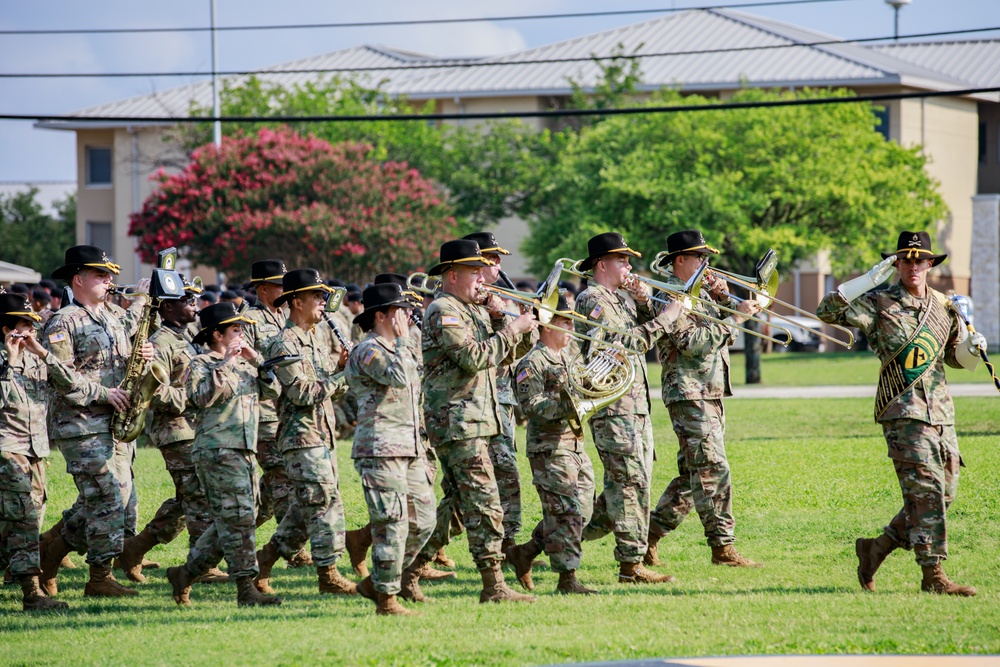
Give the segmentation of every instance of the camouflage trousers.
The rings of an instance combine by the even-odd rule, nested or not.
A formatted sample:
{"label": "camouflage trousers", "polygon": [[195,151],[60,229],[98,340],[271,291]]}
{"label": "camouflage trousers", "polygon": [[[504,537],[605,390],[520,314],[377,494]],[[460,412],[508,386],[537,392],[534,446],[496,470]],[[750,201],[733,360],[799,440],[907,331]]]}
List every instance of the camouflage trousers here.
{"label": "camouflage trousers", "polygon": [[[13,576],[40,574],[39,535],[40,522],[39,507],[44,507],[44,493],[45,481],[44,460],[8,452],[0,452],[0,551],[4,567]],[[40,504],[38,490],[40,485],[42,493]]]}
{"label": "camouflage trousers", "polygon": [[175,496],[164,501],[145,529],[154,534],[159,544],[167,544],[180,535],[186,526],[188,531],[189,547],[193,547],[202,534],[206,532],[213,522],[213,516],[197,473],[192,447],[194,441],[181,441],[162,446],[159,450],[164,460],[166,469],[174,484]]}
{"label": "camouflage trousers", "polygon": [[88,435],[56,442],[66,460],[67,472],[72,475],[79,494],[73,506],[63,514],[64,524],[61,534],[71,548],[80,553],[87,553],[86,561],[90,564],[104,563],[121,554],[125,533],[126,503],[133,493],[132,460],[134,456],[134,443],[115,442],[109,433]]}
{"label": "camouflage trousers", "polygon": [[393,596],[401,591],[401,572],[414,560],[429,538],[435,526],[435,499],[430,472],[424,456],[391,458],[373,457],[355,459],[355,467],[359,474],[370,518],[372,539],[372,579],[376,590]]}
{"label": "camouflage trousers", "polygon": [[604,487],[594,506],[593,516],[584,531],[584,540],[598,539],[613,532],[616,540],[615,557],[618,562],[639,563],[646,554],[650,505],[650,484],[654,453],[652,426],[649,415],[614,415],[590,420],[591,432],[604,469]]}
{"label": "camouflage trousers", "polygon": [[272,538],[272,542],[282,557],[289,560],[309,542],[313,561],[318,567],[333,566],[345,550],[346,521],[340,492],[337,461],[333,452],[324,446],[286,450],[283,454],[287,471],[295,492],[289,507]]}
{"label": "camouflage trousers", "polygon": [[256,458],[263,472],[260,478],[260,502],[258,510],[257,525],[262,525],[274,517],[279,524],[287,512],[294,493],[294,489],[285,468],[285,463],[276,440],[277,422],[260,423],[260,427],[263,432],[266,426],[271,428],[266,429],[268,438],[263,437],[263,433],[258,437]]}
{"label": "camouflage trousers", "polygon": [[[452,495],[452,507],[458,507],[468,533],[469,551],[479,568],[488,567],[491,562],[503,560],[501,545],[503,533],[503,513],[492,462],[488,452],[489,438],[475,438],[471,439],[447,441],[434,448],[443,474],[442,488]],[[451,538],[451,512],[442,513],[439,507],[438,520],[433,533],[422,551],[421,556],[430,559],[443,547],[449,543]]]}
{"label": "camouflage trousers", "polygon": [[914,552],[917,563],[922,566],[932,566],[947,559],[946,513],[956,495],[961,463],[955,427],[951,425],[936,426],[914,420],[902,419],[883,423],[883,431],[895,469],[903,497],[903,507],[883,530],[900,547]]}
{"label": "camouflage trousers", "polygon": [[212,523],[190,549],[186,564],[187,572],[196,577],[204,574],[224,557],[227,562],[229,575],[234,578],[253,577],[259,573],[256,557],[255,527],[257,483],[256,472],[251,451],[219,448],[196,451],[193,456],[198,476],[213,519]]}
{"label": "camouflage trousers", "polygon": [[673,402],[667,406],[679,445],[677,457],[678,476],[670,482],[659,499],[650,519],[650,534],[661,537],[678,527],[693,507],[701,520],[708,545],[714,547],[735,543],[735,523],[732,513],[732,491],[730,470],[725,449],[725,417],[722,400],[693,400]]}
{"label": "camouflage trousers", "polygon": [[[437,507],[435,525],[448,526],[448,541],[462,534],[465,529],[460,512],[458,508],[453,487],[448,479],[442,478],[441,483],[442,497]],[[439,468],[439,462],[433,448],[428,446],[425,451],[427,459],[427,463],[432,479],[436,479]]]}
{"label": "camouflage trousers", "polygon": [[591,520],[595,499],[595,480],[593,467],[587,453],[561,450],[549,454],[529,456],[534,485],[540,498],[543,518],[532,531],[531,540],[549,556],[552,571],[561,573],[579,569],[582,556],[582,537],[584,526]]}

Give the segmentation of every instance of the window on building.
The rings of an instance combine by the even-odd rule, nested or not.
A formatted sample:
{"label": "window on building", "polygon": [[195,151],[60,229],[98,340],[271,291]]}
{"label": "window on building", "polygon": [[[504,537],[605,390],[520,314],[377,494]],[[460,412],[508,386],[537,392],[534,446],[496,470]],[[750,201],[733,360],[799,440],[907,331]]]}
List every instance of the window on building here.
{"label": "window on building", "polygon": [[978,160],[980,164],[985,164],[987,161],[987,127],[986,123],[980,123],[978,133]]}
{"label": "window on building", "polygon": [[86,224],[86,243],[104,250],[109,255],[113,255],[113,249],[112,226],[111,222],[94,222],[88,221]]}
{"label": "window on building", "polygon": [[890,140],[890,117],[889,108],[885,106],[877,106],[873,108],[877,122],[875,128],[886,140]]}
{"label": "window on building", "polygon": [[112,185],[112,149],[109,147],[97,147],[89,146],[85,148],[86,158],[86,185],[89,187],[106,187]]}

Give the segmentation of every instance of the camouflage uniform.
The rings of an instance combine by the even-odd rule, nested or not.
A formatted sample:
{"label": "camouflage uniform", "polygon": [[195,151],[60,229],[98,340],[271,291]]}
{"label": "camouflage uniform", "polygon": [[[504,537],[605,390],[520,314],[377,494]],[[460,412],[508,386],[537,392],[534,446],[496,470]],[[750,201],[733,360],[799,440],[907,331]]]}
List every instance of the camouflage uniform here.
{"label": "camouflage uniform", "polygon": [[[479,568],[491,568],[493,562],[502,560],[503,513],[493,466],[488,451],[490,439],[501,432],[501,419],[496,384],[497,367],[510,356],[517,343],[517,336],[506,326],[503,319],[491,320],[481,306],[466,304],[451,294],[441,294],[427,309],[422,340],[424,368],[424,415],[428,435],[443,472],[442,488],[450,488],[468,531],[469,549]],[[450,541],[449,522],[444,523],[439,519],[431,538],[420,555],[429,560]]]}
{"label": "camouflage uniform", "polygon": [[500,433],[490,439],[489,452],[493,465],[500,496],[501,505],[504,514],[503,518],[504,540],[512,542],[521,529],[522,521],[521,492],[520,477],[517,465],[514,414],[517,403],[513,388],[513,367],[509,362],[498,368],[497,379],[497,391],[499,403],[500,423]]}
{"label": "camouflage uniform", "polygon": [[426,464],[421,432],[422,407],[419,368],[420,352],[411,336],[403,337],[390,342],[372,332],[352,350],[345,373],[347,382],[358,398],[359,412],[352,453],[362,484],[371,522],[373,563],[372,580],[376,590],[389,595],[400,593],[402,572],[416,557],[429,538],[435,524],[435,501],[431,471]]}
{"label": "camouflage uniform", "polygon": [[59,310],[50,320],[44,332],[42,344],[81,376],[81,383],[69,393],[56,396],[49,413],[49,433],[54,445],[62,451],[68,471],[73,477],[79,492],[77,503],[63,515],[65,522],[60,534],[68,545],[79,553],[87,553],[87,563],[94,564],[103,563],[120,554],[125,536],[126,520],[125,506],[133,492],[132,464],[135,444],[114,441],[110,432],[114,409],[108,401],[109,389],[119,387],[123,381],[132,346],[130,341],[142,309],[134,306],[127,311],[108,303],[96,312],[74,303]]}
{"label": "camouflage uniform", "polygon": [[543,550],[549,556],[552,570],[560,573],[578,570],[582,554],[581,544],[584,526],[590,521],[594,506],[595,488],[594,470],[584,447],[582,428],[578,421],[574,402],[570,399],[568,378],[570,358],[565,350],[557,352],[539,342],[518,365],[516,377],[517,394],[523,411],[528,420],[526,446],[535,486],[541,502],[543,517],[532,532],[531,538],[539,551]]}
{"label": "camouflage uniform", "polygon": [[[593,439],[604,468],[604,489],[595,502],[593,516],[584,533],[585,539],[597,539],[613,531],[616,538],[615,559],[622,563],[640,563],[647,549],[647,541],[650,499],[649,492],[654,454],[647,370],[643,355],[667,329],[662,323],[655,319],[651,301],[639,304],[620,291],[612,292],[596,282],[591,282],[588,288],[577,297],[576,312],[603,325],[631,331],[641,337],[638,341],[626,340],[624,344],[635,352],[629,357],[636,370],[634,384],[621,399],[597,412],[589,421]],[[586,334],[590,327],[578,321],[576,328],[578,332]]]}
{"label": "camouflage uniform", "polygon": [[255,527],[257,484],[253,456],[257,441],[260,399],[277,397],[277,385],[273,377],[258,372],[252,363],[240,357],[225,363],[222,353],[211,352],[196,357],[191,361],[186,382],[187,399],[198,411],[196,431],[193,446],[194,458],[198,476],[213,517],[213,523],[190,549],[185,567],[191,578],[203,575],[224,556],[227,562],[229,575],[236,579],[255,576],[258,572],[255,547]]}
{"label": "camouflage uniform", "polygon": [[[677,321],[672,331],[658,340],[657,349],[661,367],[662,399],[668,410],[679,447],[677,458],[678,475],[667,485],[650,517],[650,534],[659,538],[677,528],[693,507],[701,519],[708,545],[716,548],[735,542],[730,470],[725,449],[725,420],[722,397],[731,396],[729,347],[735,340],[739,330],[685,312]],[[694,302],[691,310],[723,320],[718,309],[701,302]],[[668,269],[667,283],[682,291],[685,284]],[[735,309],[738,304],[728,300],[721,304]]]}
{"label": "camouflage uniform", "polygon": [[198,410],[188,402],[184,382],[190,362],[200,352],[187,336],[184,329],[177,329],[166,323],[148,338],[155,351],[155,361],[162,365],[170,379],[170,384],[159,389],[151,398],[148,433],[153,444],[159,449],[175,488],[175,496],[164,501],[145,529],[151,532],[159,544],[165,544],[177,538],[186,525],[188,532],[189,546],[193,546],[214,521],[196,471],[193,453],[194,427]]}
{"label": "camouflage uniform", "polygon": [[[279,523],[287,511],[293,491],[277,442],[278,420],[276,400],[262,400],[260,406],[260,419],[257,449],[257,460],[263,471],[260,480],[260,502],[257,524],[261,525],[274,517]],[[257,352],[266,357],[271,339],[278,335],[285,324],[286,318],[282,310],[273,313],[260,303],[245,310],[243,316],[255,321],[255,325],[244,325],[244,338]]]}
{"label": "camouflage uniform", "polygon": [[900,283],[886,289],[870,291],[849,304],[838,292],[830,292],[820,303],[817,314],[824,322],[857,327],[866,335],[872,348],[884,364],[910,339],[926,309],[940,307],[951,321],[947,341],[937,341],[942,344],[936,355],[929,359],[929,368],[915,383],[890,403],[876,421],[881,423],[888,448],[888,457],[893,460],[903,497],[903,507],[883,530],[896,546],[913,550],[920,566],[934,566],[947,558],[946,513],[956,494],[961,460],[955,428],[954,408],[946,381],[944,363],[959,368],[955,355],[959,325],[955,316],[943,304],[945,296],[929,287],[924,299],[911,296]]}
{"label": "camouflage uniform", "polygon": [[346,523],[339,487],[339,476],[335,448],[335,422],[333,400],[344,392],[347,386],[342,374],[336,374],[336,358],[314,329],[307,331],[288,321],[277,337],[272,340],[267,358],[283,355],[302,355],[301,361],[275,370],[282,387],[278,403],[280,424],[278,442],[295,494],[271,541],[283,558],[291,559],[309,540],[314,563],[319,567],[333,566],[344,552]]}
{"label": "camouflage uniform", "polygon": [[47,406],[50,399],[50,386],[64,393],[74,388],[74,373],[54,355],[49,354],[44,361],[24,350],[16,364],[10,364],[5,350],[0,350],[0,552],[12,576],[39,574],[39,530],[44,518],[46,495],[46,459],[50,452],[46,421]]}

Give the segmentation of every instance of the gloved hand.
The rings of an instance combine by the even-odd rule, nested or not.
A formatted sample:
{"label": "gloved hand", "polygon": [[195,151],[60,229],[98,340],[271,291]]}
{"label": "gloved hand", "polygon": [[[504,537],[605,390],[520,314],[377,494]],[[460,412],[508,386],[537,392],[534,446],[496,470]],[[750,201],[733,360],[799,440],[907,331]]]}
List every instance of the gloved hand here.
{"label": "gloved hand", "polygon": [[987,342],[984,335],[978,332],[972,334],[968,341],[968,346],[970,351],[976,352],[987,349]]}
{"label": "gloved hand", "polygon": [[845,300],[851,302],[884,282],[891,274],[894,264],[897,258],[894,254],[877,264],[865,274],[842,284],[838,287],[838,291]]}

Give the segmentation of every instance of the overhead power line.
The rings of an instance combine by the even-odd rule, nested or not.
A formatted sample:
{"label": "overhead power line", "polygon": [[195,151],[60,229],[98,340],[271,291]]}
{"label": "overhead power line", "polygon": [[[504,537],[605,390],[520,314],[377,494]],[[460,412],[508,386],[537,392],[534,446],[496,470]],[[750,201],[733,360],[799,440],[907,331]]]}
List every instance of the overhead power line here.
{"label": "overhead power line", "polygon": [[[217,76],[236,76],[290,74],[311,74],[411,70],[443,70],[488,67],[586,62],[616,58],[632,60],[646,58],[744,52],[879,42],[889,40],[927,38],[1000,31],[1000,25],[991,27],[906,34],[897,38],[891,35],[847,40],[836,39],[807,42],[679,51],[582,56],[517,60],[496,60],[488,59],[456,61],[438,61],[409,65],[399,65],[329,68],[298,68],[218,71]],[[146,78],[169,77],[210,77],[213,73],[201,71],[181,71],[177,72],[47,73],[0,73],[0,79],[8,78]]]}
{"label": "overhead power line", "polygon": [[[220,32],[354,28],[454,24],[486,22],[502,22],[637,15],[656,13],[667,13],[696,10],[798,5],[849,1],[845,0],[764,0],[756,2],[733,4],[626,10],[527,15],[379,21],[301,24],[223,26],[214,28]],[[12,29],[0,31],[0,35],[47,35],[102,34],[168,33],[209,32],[213,28],[206,26],[185,27],[127,28]]]}
{"label": "overhead power line", "polygon": [[720,103],[712,104],[653,106],[601,109],[559,109],[507,112],[447,113],[418,113],[375,115],[313,115],[291,116],[195,116],[178,117],[158,116],[84,116],[32,114],[0,114],[0,120],[79,123],[111,123],[136,125],[149,124],[195,124],[216,122],[239,123],[390,122],[537,118],[583,117],[675,113],[728,110],[881,102],[894,100],[965,96],[1000,92],[1000,86],[939,91],[928,91],[909,93],[894,93],[838,98],[802,98],[783,100]]}

